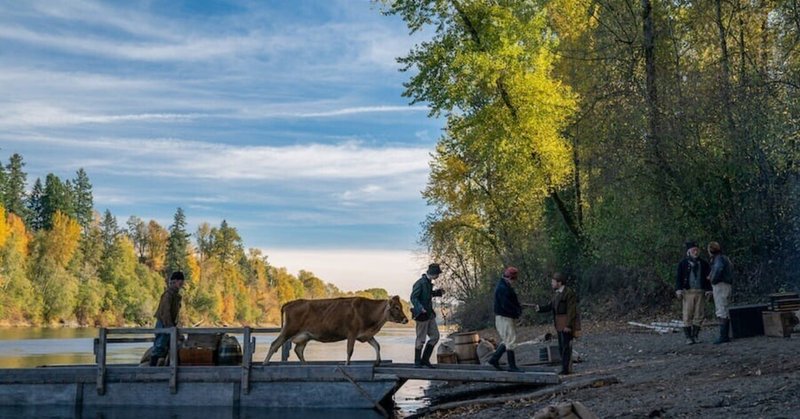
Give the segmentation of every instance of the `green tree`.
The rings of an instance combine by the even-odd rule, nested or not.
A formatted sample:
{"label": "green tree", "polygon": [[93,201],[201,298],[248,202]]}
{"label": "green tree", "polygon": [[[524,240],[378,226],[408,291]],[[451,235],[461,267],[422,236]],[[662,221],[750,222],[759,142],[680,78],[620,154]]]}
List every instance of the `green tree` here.
{"label": "green tree", "polygon": [[189,235],[186,230],[186,222],[185,215],[182,209],[178,208],[174,216],[173,224],[170,226],[165,258],[165,270],[168,276],[172,272],[180,270],[184,272],[187,282],[191,282],[191,272],[189,268]]}
{"label": "green tree", "polygon": [[30,229],[35,232],[43,228],[45,220],[44,217],[44,189],[42,185],[41,180],[37,178],[27,201],[27,217],[26,222]]}
{"label": "green tree", "polygon": [[27,175],[23,169],[25,164],[21,155],[16,153],[10,157],[9,163],[6,167],[6,170],[3,193],[3,203],[7,211],[14,213],[25,219],[27,214],[27,209],[25,205],[26,199],[26,181]]}
{"label": "green tree", "polygon": [[76,173],[76,177],[72,183],[72,193],[75,216],[84,231],[88,229],[93,219],[93,204],[92,185],[84,169],[80,168]]}

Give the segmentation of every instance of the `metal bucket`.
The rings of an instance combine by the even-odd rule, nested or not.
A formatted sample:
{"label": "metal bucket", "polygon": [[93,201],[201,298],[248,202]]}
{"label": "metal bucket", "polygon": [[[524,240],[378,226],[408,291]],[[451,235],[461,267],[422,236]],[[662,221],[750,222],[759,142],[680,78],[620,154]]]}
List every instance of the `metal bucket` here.
{"label": "metal bucket", "polygon": [[234,365],[241,365],[242,361],[242,349],[236,337],[225,334],[220,341],[217,352],[217,365],[227,366]]}

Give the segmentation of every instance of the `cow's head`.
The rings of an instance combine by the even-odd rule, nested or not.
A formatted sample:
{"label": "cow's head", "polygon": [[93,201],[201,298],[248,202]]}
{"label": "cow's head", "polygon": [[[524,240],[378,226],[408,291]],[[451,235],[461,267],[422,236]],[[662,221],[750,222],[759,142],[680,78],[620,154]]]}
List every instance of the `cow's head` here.
{"label": "cow's head", "polygon": [[394,322],[404,324],[408,323],[408,319],[403,310],[400,300],[399,296],[394,296],[389,299],[389,316],[388,320]]}

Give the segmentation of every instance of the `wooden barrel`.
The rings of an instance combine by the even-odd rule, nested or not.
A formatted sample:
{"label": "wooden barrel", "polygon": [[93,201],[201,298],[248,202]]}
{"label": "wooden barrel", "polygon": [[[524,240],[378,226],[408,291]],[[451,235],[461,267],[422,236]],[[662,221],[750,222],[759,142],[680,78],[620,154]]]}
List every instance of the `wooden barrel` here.
{"label": "wooden barrel", "polygon": [[480,339],[478,333],[474,332],[463,332],[450,335],[455,344],[455,351],[458,363],[467,364],[478,364],[479,362],[476,349],[477,349]]}

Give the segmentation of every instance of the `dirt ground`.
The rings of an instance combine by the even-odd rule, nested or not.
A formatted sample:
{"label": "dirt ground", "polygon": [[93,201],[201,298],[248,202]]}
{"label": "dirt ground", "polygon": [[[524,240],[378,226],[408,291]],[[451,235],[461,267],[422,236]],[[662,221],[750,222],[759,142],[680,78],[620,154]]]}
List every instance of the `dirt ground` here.
{"label": "dirt ground", "polygon": [[[574,348],[581,356],[582,362],[574,364],[574,374],[562,378],[562,385],[589,380],[593,377],[615,376],[619,382],[592,387],[569,389],[538,397],[525,397],[538,388],[505,388],[494,386],[437,386],[428,391],[433,403],[431,411],[421,412],[422,416],[438,418],[468,417],[472,419],[529,418],[538,410],[548,405],[568,401],[579,401],[601,418],[800,418],[800,336],[796,332],[792,338],[760,337],[737,339],[722,345],[711,345],[717,334],[716,325],[705,327],[700,334],[701,344],[686,345],[682,333],[660,334],[620,322],[585,326],[584,335],[575,342]],[[511,397],[515,400],[497,404],[474,404],[446,410],[436,410],[436,404],[459,399],[459,393],[462,400],[490,397]],[[517,350],[519,364],[538,360],[538,345],[524,345]],[[522,329],[518,341],[526,341],[542,335],[551,330],[543,326]],[[481,336],[492,336],[494,331],[482,331]]]}

